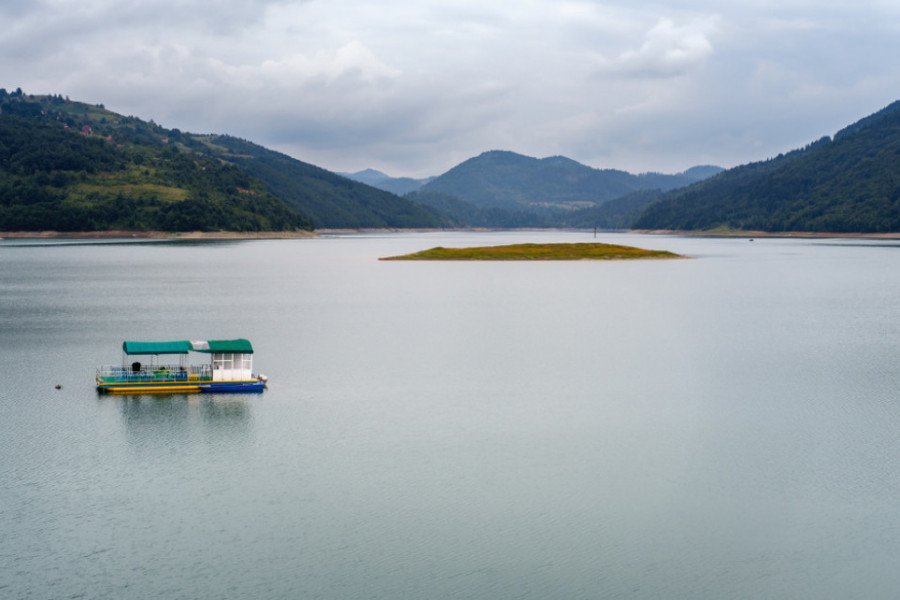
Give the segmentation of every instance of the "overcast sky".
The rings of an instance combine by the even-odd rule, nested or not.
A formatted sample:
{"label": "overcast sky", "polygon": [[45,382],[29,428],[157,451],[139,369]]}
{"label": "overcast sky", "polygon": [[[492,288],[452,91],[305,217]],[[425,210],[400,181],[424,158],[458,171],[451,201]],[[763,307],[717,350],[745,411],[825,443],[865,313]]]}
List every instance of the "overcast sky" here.
{"label": "overcast sky", "polygon": [[633,0],[586,1],[517,0],[4,0],[0,7],[0,87],[35,94],[60,94],[187,132],[233,134],[334,171],[355,171],[371,167],[395,176],[434,176],[483,151],[499,148],[537,157],[563,155],[594,167],[674,173],[702,163],[729,167],[774,156],[828,135],[900,98],[900,3],[895,0]]}

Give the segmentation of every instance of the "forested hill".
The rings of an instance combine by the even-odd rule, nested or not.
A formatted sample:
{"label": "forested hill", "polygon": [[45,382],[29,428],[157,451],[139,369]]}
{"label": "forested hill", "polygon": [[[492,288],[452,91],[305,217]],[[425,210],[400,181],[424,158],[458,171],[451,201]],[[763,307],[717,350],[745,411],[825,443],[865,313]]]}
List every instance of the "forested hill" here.
{"label": "forested hill", "polygon": [[279,231],[320,227],[428,227],[442,223],[435,211],[241,140],[224,136],[198,136],[106,110],[102,105],[89,105],[58,96],[34,96],[0,89],[0,231],[29,230],[90,231],[117,229],[178,231],[200,230]]}
{"label": "forested hill", "polygon": [[209,156],[189,151],[180,132],[107,111],[101,107],[69,102],[60,97],[30,97],[0,92],[0,231],[98,231],[116,229],[178,231],[280,231],[312,228],[311,221],[265,190],[265,186],[236,167]]}
{"label": "forested hill", "polygon": [[666,191],[693,183],[714,171],[698,171],[697,176],[690,174],[668,175],[653,173],[638,175],[612,169],[595,169],[561,156],[538,159],[507,151],[490,151],[468,160],[424,185],[420,192],[437,193],[453,196],[481,209],[498,209],[546,214],[592,207],[639,191],[655,189]]}
{"label": "forested hill", "polygon": [[632,226],[639,229],[709,230],[719,228],[781,232],[799,231],[865,233],[900,232],[900,102],[895,102],[884,109],[838,132],[833,139],[826,137],[802,149],[768,160],[731,169],[710,179],[681,190],[670,192],[646,209]]}

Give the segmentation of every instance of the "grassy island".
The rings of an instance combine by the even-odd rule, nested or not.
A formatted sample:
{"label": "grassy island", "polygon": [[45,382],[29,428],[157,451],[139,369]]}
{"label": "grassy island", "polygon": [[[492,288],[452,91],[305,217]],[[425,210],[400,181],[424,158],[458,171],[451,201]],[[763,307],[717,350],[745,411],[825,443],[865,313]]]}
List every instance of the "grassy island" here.
{"label": "grassy island", "polygon": [[682,258],[681,256],[667,251],[650,250],[626,246],[600,243],[550,243],[548,244],[519,244],[487,247],[451,248],[438,247],[406,255],[382,258],[379,260],[605,260]]}

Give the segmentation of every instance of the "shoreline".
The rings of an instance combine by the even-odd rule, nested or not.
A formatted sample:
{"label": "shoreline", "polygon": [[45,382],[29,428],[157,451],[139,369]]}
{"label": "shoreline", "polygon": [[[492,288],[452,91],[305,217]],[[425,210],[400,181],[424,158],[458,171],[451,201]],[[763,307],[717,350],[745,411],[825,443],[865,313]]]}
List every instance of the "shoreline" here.
{"label": "shoreline", "polygon": [[246,240],[257,239],[301,239],[318,237],[317,232],[303,231],[273,232],[229,232],[225,231],[211,232],[174,232],[115,230],[106,231],[72,232],[46,231],[28,231],[0,232],[0,239],[96,239],[183,239],[189,240],[206,239],[213,240],[222,239]]}
{"label": "shoreline", "polygon": [[825,232],[778,232],[756,231],[723,230],[719,231],[690,231],[668,230],[625,230],[626,233],[649,235],[673,235],[691,237],[749,238],[788,238],[821,239],[835,238],[848,239],[900,239],[900,232],[882,233],[865,233],[861,232],[849,233]]}
{"label": "shoreline", "polygon": [[[352,229],[325,228],[312,231],[287,231],[241,232],[226,231],[206,232],[199,231],[181,232],[118,230],[75,232],[45,231],[0,231],[0,239],[130,239],[243,240],[266,239],[312,239],[324,234],[384,233],[406,233],[452,231],[484,233],[503,231],[576,231],[592,232],[591,228],[579,229],[553,229],[468,228],[450,229],[409,228],[364,228]],[[623,233],[647,235],[671,235],[691,237],[749,238],[860,239],[879,239],[900,240],[900,232],[881,233],[785,232],[723,230],[715,231],[645,230],[597,230],[597,233]]]}

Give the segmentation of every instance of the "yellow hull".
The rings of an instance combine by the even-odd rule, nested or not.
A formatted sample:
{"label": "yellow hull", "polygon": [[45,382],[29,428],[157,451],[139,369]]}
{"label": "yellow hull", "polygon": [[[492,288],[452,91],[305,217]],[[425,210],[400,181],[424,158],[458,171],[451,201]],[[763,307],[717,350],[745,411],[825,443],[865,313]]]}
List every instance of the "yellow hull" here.
{"label": "yellow hull", "polygon": [[106,385],[98,386],[98,390],[105,393],[118,394],[153,393],[199,393],[201,390],[198,385],[164,385],[150,386],[146,385],[132,385],[128,386]]}

